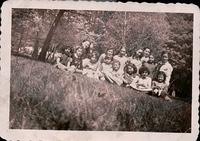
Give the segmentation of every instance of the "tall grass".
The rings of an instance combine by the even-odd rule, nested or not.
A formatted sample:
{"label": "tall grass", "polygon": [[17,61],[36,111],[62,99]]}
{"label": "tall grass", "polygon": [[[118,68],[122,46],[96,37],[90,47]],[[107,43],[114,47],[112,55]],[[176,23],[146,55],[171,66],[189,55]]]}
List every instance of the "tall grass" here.
{"label": "tall grass", "polygon": [[171,132],[190,132],[191,122],[191,105],[188,103],[176,100],[169,102],[165,101],[162,99],[150,96],[144,93],[110,84],[106,82],[96,80],[77,74],[72,74],[68,72],[64,72],[53,67],[49,64],[35,61],[21,57],[12,56],[11,63],[11,82],[10,105],[10,128],[15,129],[37,129],[60,130],[85,130],[130,131],[148,131]]}

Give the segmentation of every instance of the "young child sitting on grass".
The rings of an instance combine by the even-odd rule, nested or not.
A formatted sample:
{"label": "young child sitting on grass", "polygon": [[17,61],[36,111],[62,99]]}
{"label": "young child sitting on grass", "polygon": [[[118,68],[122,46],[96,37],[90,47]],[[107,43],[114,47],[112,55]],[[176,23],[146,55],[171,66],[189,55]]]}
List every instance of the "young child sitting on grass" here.
{"label": "young child sitting on grass", "polygon": [[139,70],[140,77],[139,78],[136,83],[131,83],[130,86],[135,89],[137,90],[144,91],[149,91],[153,90],[151,88],[151,83],[152,79],[149,77],[148,76],[150,72],[149,71],[147,67],[141,67]]}
{"label": "young child sitting on grass", "polygon": [[108,57],[106,57],[103,59],[103,63],[102,61],[100,71],[103,73],[112,71],[112,67],[113,59]]}
{"label": "young child sitting on grass", "polygon": [[154,60],[154,56],[152,54],[149,56],[149,60],[148,61],[143,63],[143,66],[147,67],[149,69],[150,73],[149,77],[153,78],[154,72],[156,65]]}
{"label": "young child sitting on grass", "polygon": [[67,46],[67,47],[62,48],[62,53],[60,54],[59,55],[56,59],[56,64],[54,66],[59,69],[63,70],[67,70],[69,68],[70,64],[71,60],[72,62],[72,57],[73,51],[71,47]]}
{"label": "young child sitting on grass", "polygon": [[119,72],[120,70],[123,74],[124,71],[124,68],[126,64],[127,60],[128,62],[128,57],[127,56],[125,47],[122,47],[119,52],[119,54],[118,54],[113,57],[114,59],[119,61],[120,63],[120,67]]}
{"label": "young child sitting on grass", "polygon": [[101,54],[98,61],[98,70],[102,73],[106,72],[107,71],[111,71],[112,69],[113,58],[114,54],[114,50],[112,48],[108,48],[110,49],[107,49],[105,53]]}
{"label": "young child sitting on grass", "polygon": [[129,57],[129,61],[136,66],[137,70],[137,74],[139,72],[139,68],[142,66],[141,57],[143,53],[143,51],[144,50],[141,49],[137,50],[137,51],[133,53],[131,57]]}
{"label": "young child sitting on grass", "polygon": [[114,60],[112,64],[112,71],[109,72],[109,71],[104,72],[105,79],[109,82],[112,83],[114,83],[120,86],[123,82],[122,78],[122,74],[120,70],[120,62],[118,60]]}
{"label": "young child sitting on grass", "polygon": [[82,63],[83,59],[82,61],[83,49],[79,46],[77,46],[75,52],[72,57],[72,61],[70,63],[70,67],[67,69],[72,72],[82,73],[83,65],[82,67]]}
{"label": "young child sitting on grass", "polygon": [[152,83],[152,94],[157,96],[160,97],[164,98],[166,100],[172,101],[171,100],[167,95],[168,86],[165,82],[166,78],[166,74],[164,72],[160,71],[157,73],[157,75],[155,79]]}
{"label": "young child sitting on grass", "polygon": [[98,60],[99,56],[98,52],[95,51],[93,52],[89,55],[89,58],[84,59],[83,62],[83,75],[85,75],[91,78],[93,78],[98,79],[99,77],[99,72],[97,68],[98,68]]}
{"label": "young child sitting on grass", "polygon": [[158,71],[162,71],[166,74],[166,78],[165,83],[169,86],[170,81],[172,72],[173,72],[173,68],[171,64],[169,62],[169,56],[168,52],[164,51],[163,51],[161,55],[161,61],[159,62],[158,63],[155,69],[155,75],[156,75]]}
{"label": "young child sitting on grass", "polygon": [[100,64],[103,63],[103,62],[105,58],[105,57],[111,59],[113,59],[114,53],[114,49],[113,48],[109,48],[104,52],[106,53],[101,54],[99,58],[99,62]]}
{"label": "young child sitting on grass", "polygon": [[143,57],[141,58],[141,62],[144,63],[144,62],[148,62],[151,51],[150,48],[146,47],[143,52]]}
{"label": "young child sitting on grass", "polygon": [[136,83],[138,81],[139,77],[137,73],[137,67],[133,64],[129,62],[127,63],[126,64],[124,68],[123,81],[123,82],[126,87],[130,86],[131,83]]}

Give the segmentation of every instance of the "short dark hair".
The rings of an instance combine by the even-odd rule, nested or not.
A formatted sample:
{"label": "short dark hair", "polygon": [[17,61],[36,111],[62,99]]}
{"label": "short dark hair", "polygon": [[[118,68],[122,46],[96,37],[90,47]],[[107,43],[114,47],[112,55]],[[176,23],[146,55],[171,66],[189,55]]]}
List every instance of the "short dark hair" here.
{"label": "short dark hair", "polygon": [[113,56],[114,54],[114,48],[107,48],[105,53],[109,52],[107,51],[109,50],[113,50]]}
{"label": "short dark hair", "polygon": [[[150,54],[149,57],[152,56],[153,56],[154,60],[153,63],[155,63],[155,58],[153,54]],[[146,62],[149,63],[149,60]]]}
{"label": "short dark hair", "polygon": [[145,47],[143,50],[149,49],[151,53],[151,49],[149,47]]}
{"label": "short dark hair", "polygon": [[166,74],[162,71],[158,71],[156,76],[156,80],[158,80],[158,76],[161,75],[165,76],[164,77],[163,83],[164,81],[165,83],[166,78]]}
{"label": "short dark hair", "polygon": [[105,56],[103,60],[107,59],[111,59],[112,62],[114,60],[112,56],[112,58],[110,58],[106,56]]}
{"label": "short dark hair", "polygon": [[128,68],[128,66],[131,66],[133,69],[133,74],[137,73],[137,67],[132,63],[128,62],[125,66],[124,68],[124,72],[127,72]]}
{"label": "short dark hair", "polygon": [[164,54],[168,54],[169,57],[169,52],[165,51],[162,51],[161,56],[161,58]]}
{"label": "short dark hair", "polygon": [[99,52],[95,50],[96,51],[93,51],[90,55],[89,53],[89,58],[90,58],[95,55],[95,56],[98,60],[100,55]]}
{"label": "short dark hair", "polygon": [[[132,54],[131,57],[135,57],[139,49],[140,50],[139,48],[138,50],[136,50]],[[143,55],[143,51],[139,57],[141,59]],[[142,50],[142,49],[141,49]]]}
{"label": "short dark hair", "polygon": [[61,50],[63,54],[64,52],[65,54],[65,50],[68,49],[69,49],[71,54],[73,54],[73,47],[68,45],[64,45]]}
{"label": "short dark hair", "polygon": [[86,42],[87,40],[90,44],[90,41],[86,39],[82,40],[82,43]]}
{"label": "short dark hair", "polygon": [[144,71],[147,71],[148,74],[150,74],[150,72],[148,68],[144,66],[142,66],[139,70],[139,72],[140,76]]}
{"label": "short dark hair", "polygon": [[82,49],[82,50],[84,49],[80,46],[76,46],[75,49],[76,52],[78,49]]}

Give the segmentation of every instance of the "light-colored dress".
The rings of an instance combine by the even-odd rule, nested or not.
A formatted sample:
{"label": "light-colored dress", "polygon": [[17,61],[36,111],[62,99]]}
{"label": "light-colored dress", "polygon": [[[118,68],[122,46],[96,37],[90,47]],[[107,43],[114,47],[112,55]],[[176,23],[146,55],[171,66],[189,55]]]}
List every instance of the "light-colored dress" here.
{"label": "light-colored dress", "polygon": [[114,59],[119,61],[120,62],[120,66],[119,70],[123,75],[124,71],[125,64],[128,60],[129,59],[125,56],[121,57],[118,55],[116,55],[115,54]]}
{"label": "light-colored dress", "polygon": [[152,84],[152,90],[153,94],[157,94],[158,96],[162,95],[160,94],[164,92],[165,93],[167,93],[167,91],[168,87],[166,83],[162,82],[153,81]]}
{"label": "light-colored dress", "polygon": [[122,75],[120,71],[119,70],[117,71],[112,70],[114,71],[108,72],[108,71],[104,73],[105,77],[105,79],[111,83],[115,83],[120,86],[123,82]]}
{"label": "light-colored dress", "polygon": [[104,53],[100,55],[98,62],[101,64],[106,56],[106,54]]}
{"label": "light-colored dress", "polygon": [[145,57],[144,55],[141,59],[142,64],[143,63],[148,62],[149,58],[150,57]]}
{"label": "light-colored dress", "polygon": [[90,59],[87,58],[83,60],[83,75],[85,75],[91,78],[93,78],[98,79],[99,77],[97,69],[98,67],[98,62],[94,63],[91,63]]}
{"label": "light-colored dress", "polygon": [[101,72],[111,72],[112,70],[112,63],[108,64],[107,64],[103,62],[101,65]]}
{"label": "light-colored dress", "polygon": [[168,62],[167,62],[160,67],[160,71],[163,71],[166,75],[166,80],[165,82],[168,86],[171,78],[171,76],[173,69],[172,65]]}
{"label": "light-colored dress", "polygon": [[135,84],[133,83],[130,84],[131,87],[138,90],[143,91],[151,91],[152,89],[151,90],[151,85],[152,79],[149,77],[143,78],[141,76]]}
{"label": "light-colored dress", "polygon": [[136,84],[137,80],[138,82],[139,76],[137,74],[131,75],[127,74],[129,73],[124,73],[123,76],[123,80],[125,84],[130,85],[132,83]]}
{"label": "light-colored dress", "polygon": [[66,70],[67,71],[72,60],[72,58],[64,54],[58,54],[56,57],[56,64],[54,66],[59,69],[64,70]]}

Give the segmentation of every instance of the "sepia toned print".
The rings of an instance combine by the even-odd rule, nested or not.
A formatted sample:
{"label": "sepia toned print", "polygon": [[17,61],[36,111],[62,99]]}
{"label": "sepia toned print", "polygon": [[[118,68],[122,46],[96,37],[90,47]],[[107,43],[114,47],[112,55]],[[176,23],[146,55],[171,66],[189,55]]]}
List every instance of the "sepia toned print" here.
{"label": "sepia toned print", "polygon": [[[197,84],[196,79],[198,74],[194,71],[199,69],[195,63],[197,58],[196,37],[196,13],[185,5],[186,11],[172,10],[161,11],[151,10],[142,10],[142,4],[140,9],[130,10],[129,6],[125,4],[121,4],[125,8],[117,10],[110,8],[105,4],[105,8],[95,8],[87,7],[85,3],[80,3],[84,7],[75,6],[78,2],[71,2],[74,6],[69,6],[65,8],[54,5],[53,7],[47,2],[47,6],[36,6],[37,2],[33,2],[31,6],[13,6],[10,9],[10,36],[7,36],[9,40],[10,50],[8,56],[9,63],[7,67],[9,69],[8,74],[3,80],[9,79],[9,91],[4,91],[8,96],[8,125],[7,123],[8,136],[15,132],[23,133],[32,131],[38,137],[43,134],[48,135],[55,132],[62,135],[58,137],[56,133],[54,138],[60,138],[74,134],[77,138],[82,136],[93,135],[102,135],[106,133],[107,137],[119,134],[127,136],[137,136],[144,135],[143,132],[148,134],[155,133],[164,135],[166,133],[172,137],[174,135],[182,135],[189,138],[196,133],[194,123],[196,117],[194,113],[196,102],[197,90]],[[3,41],[6,40],[6,32],[4,32]],[[2,64],[5,64],[5,55],[2,59]],[[4,74],[6,67],[1,67]],[[2,54],[6,55],[6,51],[2,50]],[[93,5],[101,5],[94,2]],[[112,6],[120,6],[119,2],[118,4]],[[0,88],[4,89],[2,83]]]}
{"label": "sepia toned print", "polygon": [[[95,130],[140,131],[173,132],[191,132],[192,66],[192,54],[193,14],[181,13],[155,13],[133,12],[101,11],[88,11],[37,9],[12,9],[12,30],[11,83],[10,116],[10,128],[17,129],[43,129],[66,130]],[[131,68],[136,68],[135,72],[131,72]],[[163,71],[162,75],[156,74]],[[124,72],[126,66],[128,70]]]}

